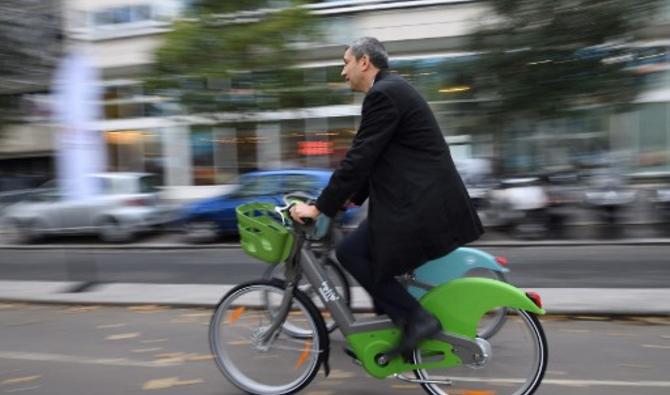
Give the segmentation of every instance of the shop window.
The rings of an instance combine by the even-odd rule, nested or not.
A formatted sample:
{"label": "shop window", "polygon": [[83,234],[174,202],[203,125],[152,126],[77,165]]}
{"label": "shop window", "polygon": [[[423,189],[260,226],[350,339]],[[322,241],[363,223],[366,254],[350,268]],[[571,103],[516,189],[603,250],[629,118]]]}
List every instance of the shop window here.
{"label": "shop window", "polygon": [[164,168],[162,146],[160,133],[146,130],[118,130],[116,131],[108,131],[104,133],[107,149],[107,155],[108,169],[111,171],[134,171],[145,172],[155,174],[160,183],[164,176]]}
{"label": "shop window", "polygon": [[644,105],[640,110],[639,157],[638,163],[640,167],[652,168],[655,167],[665,167],[668,163],[669,152],[668,149],[668,104],[664,103],[653,103]]}
{"label": "shop window", "polygon": [[214,147],[212,131],[210,127],[197,126],[192,128],[191,135],[191,145],[193,165],[193,179],[195,185],[210,185],[215,183],[214,158]]}

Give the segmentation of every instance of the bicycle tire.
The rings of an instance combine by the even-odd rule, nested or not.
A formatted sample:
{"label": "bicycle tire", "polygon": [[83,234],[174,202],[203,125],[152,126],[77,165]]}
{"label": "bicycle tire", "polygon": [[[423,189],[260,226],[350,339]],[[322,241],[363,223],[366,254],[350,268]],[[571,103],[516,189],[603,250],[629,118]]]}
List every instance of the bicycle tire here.
{"label": "bicycle tire", "polygon": [[[448,369],[449,376],[435,376],[434,370],[415,370],[414,374],[418,380],[447,379],[454,381],[445,391],[437,384],[420,383],[422,387],[429,395],[445,395],[452,393],[470,392],[475,393],[494,393],[498,395],[532,395],[540,385],[546,371],[548,360],[548,354],[546,337],[540,321],[535,314],[515,309],[508,309],[509,312],[517,313],[529,330],[528,335],[532,337],[533,348],[536,348],[536,354],[531,362],[528,376],[524,379],[509,376],[488,378],[478,377],[468,373],[489,371],[493,374],[499,374],[515,364],[519,364],[519,351],[516,344],[507,344],[505,339],[500,339],[500,348],[504,353],[496,358],[497,346],[492,344],[492,356],[491,363],[496,362],[501,364],[491,367],[487,366],[479,368],[461,366]],[[413,363],[421,363],[421,358],[417,350],[413,352]],[[521,386],[512,393],[510,386],[520,382]],[[510,359],[506,361],[505,352],[509,355]],[[506,325],[505,330],[509,329],[510,325]]]}
{"label": "bicycle tire", "polygon": [[[296,319],[308,321],[312,332],[312,340],[303,342],[303,348],[297,347],[295,339],[280,339],[290,346],[281,346],[276,343],[285,331],[281,330],[276,332],[270,345],[260,344],[259,339],[265,328],[261,325],[266,318],[269,324],[273,318],[262,309],[272,309],[266,303],[246,294],[255,291],[267,293],[271,290],[281,296],[286,288],[285,282],[277,279],[252,281],[236,286],[227,293],[218,304],[210,322],[209,333],[210,349],[218,368],[231,383],[241,390],[251,394],[262,395],[285,395],[297,392],[305,387],[313,380],[321,365],[327,359],[329,347],[329,338],[321,315],[308,296],[296,288],[293,293],[292,310],[287,318],[302,314]],[[277,364],[277,357],[269,357],[269,350],[274,349],[280,352],[300,353],[295,366],[300,367],[308,363],[303,372],[296,374],[291,363],[284,363],[291,359],[279,357],[281,363]],[[247,351],[252,351],[251,357],[243,360],[235,356],[236,347],[244,353],[247,345],[251,345]],[[247,328],[240,317],[244,314],[255,327]],[[249,332],[250,336],[241,336],[236,333],[237,326],[244,333]],[[269,369],[263,369],[263,361],[269,361]],[[286,383],[270,383],[274,380],[290,380]],[[246,295],[247,299],[233,303]],[[286,367],[287,372],[281,372],[282,367]],[[297,375],[293,381],[291,375]],[[255,302],[257,309],[252,309]],[[253,360],[255,355],[261,357]]]}

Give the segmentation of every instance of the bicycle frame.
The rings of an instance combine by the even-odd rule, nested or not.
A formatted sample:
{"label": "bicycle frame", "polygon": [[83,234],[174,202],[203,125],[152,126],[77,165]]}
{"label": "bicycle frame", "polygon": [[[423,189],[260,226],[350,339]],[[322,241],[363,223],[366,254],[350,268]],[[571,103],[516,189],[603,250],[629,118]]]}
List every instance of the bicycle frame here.
{"label": "bicycle frame", "polygon": [[[389,351],[389,344],[397,343],[401,332],[387,316],[382,316],[360,319],[356,319],[350,309],[337,292],[323,267],[311,250],[311,241],[305,239],[304,234],[298,230],[294,248],[287,262],[286,271],[287,286],[275,320],[271,326],[266,332],[263,341],[269,341],[282,324],[290,309],[293,293],[300,277],[304,274],[308,282],[317,290],[320,298],[344,335],[354,348],[354,352],[361,351],[356,335],[365,338],[370,337],[382,339],[387,339],[384,343],[386,349],[381,349],[371,358],[361,358],[362,364],[372,376],[381,378],[404,371],[420,368],[425,368],[442,365],[431,363],[416,365],[406,363],[399,358],[383,365],[378,362],[380,356]],[[449,365],[460,363],[480,364],[486,356],[486,345],[480,340],[459,335],[454,333],[442,332],[433,338],[434,347],[443,355],[454,353],[456,358],[449,359]],[[413,284],[430,287],[419,283]],[[382,367],[381,371],[375,368]]]}
{"label": "bicycle frame", "polygon": [[[477,323],[486,312],[501,307],[517,308],[537,314],[544,314],[544,310],[526,293],[504,282],[481,278],[464,278],[433,284],[421,278],[405,278],[405,284],[426,292],[420,296],[419,303],[440,320],[443,330],[437,335],[424,341],[415,352],[421,354],[421,361],[429,358],[429,362],[414,364],[406,362],[402,357],[388,358],[388,353],[397,347],[402,333],[387,316],[356,319],[348,306],[338,293],[324,268],[312,251],[312,242],[307,236],[314,227],[294,223],[294,246],[286,262],[286,289],[275,321],[262,338],[268,342],[283,323],[289,311],[296,286],[303,274],[310,285],[316,289],[320,299],[347,340],[361,364],[372,377],[382,378],[411,370],[453,366],[463,364],[482,366],[489,360],[491,347],[487,341],[476,336]],[[458,300],[460,304],[444,304],[448,300]],[[433,264],[440,264],[437,259]],[[333,242],[333,238],[326,241]]]}
{"label": "bicycle frame", "polygon": [[[426,278],[413,274],[398,278],[405,285],[426,291],[417,299],[423,308],[439,320],[442,331],[415,346],[410,355],[401,355],[397,352],[403,333],[387,316],[356,318],[349,306],[349,301],[340,296],[333,281],[343,275],[338,268],[331,274],[328,264],[331,259],[332,245],[316,242],[321,236],[313,231],[316,227],[302,225],[302,221],[291,223],[287,217],[291,206],[287,203],[286,207],[274,207],[286,229],[277,229],[273,223],[264,224],[275,219],[268,205],[252,205],[238,208],[242,231],[245,221],[251,228],[245,233],[248,238],[241,246],[250,255],[270,263],[284,262],[285,282],[277,279],[254,281],[239,285],[227,293],[218,306],[210,324],[210,346],[220,369],[235,385],[246,392],[262,394],[296,392],[310,383],[321,365],[328,377],[330,342],[323,315],[315,305],[312,296],[315,291],[336,325],[344,334],[351,350],[350,355],[374,378],[393,376],[404,381],[420,384],[430,393],[440,392],[429,385],[451,385],[455,382],[446,377],[436,376],[431,369],[461,366],[478,369],[488,363],[494,351],[488,341],[477,336],[478,323],[487,312],[516,311],[523,322],[522,341],[530,335],[532,353],[528,359],[533,369],[520,368],[524,377],[520,383],[524,394],[533,394],[543,377],[546,367],[546,339],[536,314],[544,314],[540,297],[534,293],[526,293],[504,281],[478,277],[459,278],[443,282],[452,272],[447,272],[439,277],[428,274]],[[287,382],[271,383],[256,376],[256,362],[238,356],[239,336],[258,352],[270,352],[276,346],[280,353],[288,350],[301,353],[293,370],[310,361],[297,378],[290,374]],[[259,324],[243,322],[240,327],[247,335],[237,329],[229,329],[245,309],[235,305],[248,303],[240,297],[259,290],[264,293],[260,294],[263,312],[258,320],[253,315],[248,317]],[[293,330],[293,323],[286,320],[298,307],[308,325],[307,329]],[[502,367],[514,361],[515,352],[503,354]],[[278,307],[268,296],[268,292],[278,292],[281,299]],[[301,281],[308,283],[309,294],[304,293]],[[414,370],[416,380],[402,374]],[[476,266],[474,260],[470,258],[469,266]],[[495,365],[492,374],[501,370]],[[233,354],[228,351],[229,345],[233,347]],[[497,272],[494,277],[504,280]],[[292,372],[290,364],[284,368]],[[345,276],[342,281],[348,287]]]}

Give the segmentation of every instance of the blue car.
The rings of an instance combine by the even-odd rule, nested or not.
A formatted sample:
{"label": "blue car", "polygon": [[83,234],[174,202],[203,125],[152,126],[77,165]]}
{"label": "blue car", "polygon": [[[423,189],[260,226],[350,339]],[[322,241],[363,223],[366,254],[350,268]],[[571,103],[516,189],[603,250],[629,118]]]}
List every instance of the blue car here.
{"label": "blue car", "polygon": [[[329,181],[332,171],[325,169],[283,169],[270,171],[260,171],[248,173],[239,178],[239,186],[229,193],[189,204],[184,207],[179,218],[188,241],[197,242],[210,241],[222,235],[231,235],[238,233],[235,209],[238,205],[252,201],[267,202],[279,205],[283,205],[282,197],[287,193],[301,191],[317,196]],[[354,208],[346,210],[343,220],[344,225],[351,224],[357,219],[360,209]]]}

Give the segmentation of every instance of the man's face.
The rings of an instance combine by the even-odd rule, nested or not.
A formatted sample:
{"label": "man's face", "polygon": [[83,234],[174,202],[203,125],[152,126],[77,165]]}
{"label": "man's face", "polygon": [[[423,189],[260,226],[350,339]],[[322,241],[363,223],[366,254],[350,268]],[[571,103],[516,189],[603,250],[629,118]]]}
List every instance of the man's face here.
{"label": "man's face", "polygon": [[351,49],[347,49],[344,54],[343,61],[344,59],[344,65],[341,74],[346,80],[353,91],[366,92],[369,87],[365,87],[365,80],[364,73],[369,67],[369,61],[366,55],[357,60],[353,54],[352,55]]}

